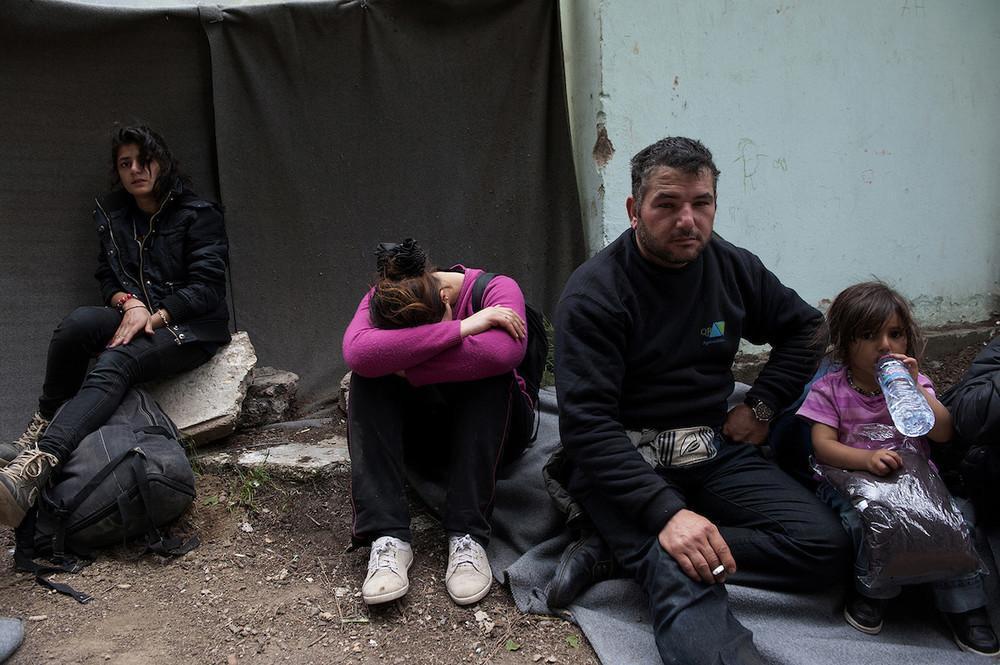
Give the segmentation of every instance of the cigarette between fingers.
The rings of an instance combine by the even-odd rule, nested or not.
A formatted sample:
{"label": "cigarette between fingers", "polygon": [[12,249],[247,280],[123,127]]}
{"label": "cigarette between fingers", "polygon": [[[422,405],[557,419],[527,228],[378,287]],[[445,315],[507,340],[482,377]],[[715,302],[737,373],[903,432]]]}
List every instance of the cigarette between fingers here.
{"label": "cigarette between fingers", "polygon": [[723,574],[725,570],[725,566],[720,564],[720,565],[715,568],[711,571],[713,576],[719,576]]}

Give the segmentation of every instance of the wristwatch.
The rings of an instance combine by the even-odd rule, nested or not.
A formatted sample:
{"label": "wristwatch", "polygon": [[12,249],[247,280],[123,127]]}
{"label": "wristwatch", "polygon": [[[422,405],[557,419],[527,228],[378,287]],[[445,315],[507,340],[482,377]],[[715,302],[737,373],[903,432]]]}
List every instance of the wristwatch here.
{"label": "wristwatch", "polygon": [[761,422],[770,422],[775,416],[775,410],[759,398],[753,397],[748,397],[745,401],[746,405],[750,407],[756,419]]}

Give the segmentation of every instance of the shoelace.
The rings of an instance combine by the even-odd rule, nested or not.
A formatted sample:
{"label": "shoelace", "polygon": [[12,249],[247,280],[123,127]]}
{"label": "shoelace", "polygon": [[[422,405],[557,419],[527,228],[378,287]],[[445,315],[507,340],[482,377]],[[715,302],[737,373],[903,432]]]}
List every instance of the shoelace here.
{"label": "shoelace", "polygon": [[397,549],[395,545],[391,542],[385,542],[375,547],[373,551],[375,561],[375,565],[369,567],[369,574],[374,571],[382,569],[387,569],[394,573],[398,574],[398,559],[396,555]]}
{"label": "shoelace", "polygon": [[22,448],[28,448],[35,445],[50,422],[43,418],[36,412],[31,421],[22,435],[15,441],[15,446]]}
{"label": "shoelace", "polygon": [[13,460],[4,468],[0,469],[0,473],[12,478],[37,478],[43,471],[43,461],[48,462],[49,467],[55,467],[58,463],[58,459],[53,455],[35,448],[24,451]]}
{"label": "shoelace", "polygon": [[452,569],[456,569],[459,565],[468,564],[477,569],[475,553],[473,549],[474,542],[470,535],[466,535],[453,542],[450,560]]}

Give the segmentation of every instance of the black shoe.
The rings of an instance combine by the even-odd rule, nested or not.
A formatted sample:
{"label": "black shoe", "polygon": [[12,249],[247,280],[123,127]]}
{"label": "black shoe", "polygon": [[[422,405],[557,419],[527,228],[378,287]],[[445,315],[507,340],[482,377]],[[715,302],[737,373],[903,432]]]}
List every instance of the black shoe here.
{"label": "black shoe", "polygon": [[844,611],[844,617],[851,626],[864,633],[871,635],[879,634],[883,626],[883,618],[886,600],[869,598],[856,592],[851,592],[846,600]]}
{"label": "black shoe", "polygon": [[612,577],[615,571],[615,564],[610,549],[597,533],[585,536],[569,545],[560,560],[552,580],[546,588],[546,598],[549,609],[565,609],[581,593],[595,583]]}
{"label": "black shoe", "polygon": [[985,656],[993,656],[1000,655],[1000,643],[993,629],[988,615],[985,608],[978,608],[962,613],[945,613],[946,620],[951,630],[955,641],[961,650]]}

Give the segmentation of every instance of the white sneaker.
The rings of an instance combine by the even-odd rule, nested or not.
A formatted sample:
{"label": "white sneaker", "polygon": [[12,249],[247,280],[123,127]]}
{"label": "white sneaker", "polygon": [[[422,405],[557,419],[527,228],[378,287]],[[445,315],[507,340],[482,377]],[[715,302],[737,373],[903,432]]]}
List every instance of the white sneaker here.
{"label": "white sneaker", "polygon": [[401,597],[407,593],[409,586],[407,573],[413,561],[411,544],[394,537],[384,536],[375,540],[371,546],[367,575],[362,587],[362,594],[364,602],[369,605],[388,602]]}
{"label": "white sneaker", "polygon": [[481,545],[467,534],[460,537],[456,536],[449,537],[449,558],[445,580],[448,594],[457,605],[467,605],[479,601],[489,592],[493,579],[491,568],[485,551]]}

